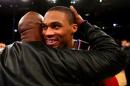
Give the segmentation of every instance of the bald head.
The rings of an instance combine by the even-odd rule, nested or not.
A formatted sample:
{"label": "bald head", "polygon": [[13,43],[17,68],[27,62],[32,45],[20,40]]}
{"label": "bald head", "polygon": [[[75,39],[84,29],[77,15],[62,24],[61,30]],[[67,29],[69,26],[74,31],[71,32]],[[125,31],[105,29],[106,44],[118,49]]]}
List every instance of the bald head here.
{"label": "bald head", "polygon": [[18,24],[18,28],[21,35],[21,40],[25,42],[36,41],[41,41],[41,26],[43,18],[44,17],[40,14],[36,12],[32,11],[28,12],[20,19],[20,20]]}

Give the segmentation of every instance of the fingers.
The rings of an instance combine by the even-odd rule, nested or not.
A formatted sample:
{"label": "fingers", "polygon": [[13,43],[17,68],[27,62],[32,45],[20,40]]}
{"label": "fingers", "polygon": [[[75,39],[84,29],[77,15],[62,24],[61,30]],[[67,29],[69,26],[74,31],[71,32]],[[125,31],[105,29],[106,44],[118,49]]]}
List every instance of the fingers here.
{"label": "fingers", "polygon": [[74,15],[76,19],[77,24],[79,25],[84,21],[82,17],[81,17],[73,6],[70,6],[70,9]]}
{"label": "fingers", "polygon": [[75,16],[78,16],[78,14],[76,10],[73,6],[70,6],[71,11],[72,11]]}

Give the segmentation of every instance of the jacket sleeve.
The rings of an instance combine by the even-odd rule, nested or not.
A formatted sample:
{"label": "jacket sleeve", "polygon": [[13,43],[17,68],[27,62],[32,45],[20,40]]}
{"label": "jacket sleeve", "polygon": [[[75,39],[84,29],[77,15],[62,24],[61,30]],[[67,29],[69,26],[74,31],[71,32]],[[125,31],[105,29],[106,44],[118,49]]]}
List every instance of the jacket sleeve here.
{"label": "jacket sleeve", "polygon": [[[4,84],[4,75],[3,75],[2,69],[0,68],[0,86],[5,86],[5,84]],[[0,64],[0,66],[2,65]],[[1,54],[0,54],[1,55]],[[1,56],[0,57],[1,57]]]}
{"label": "jacket sleeve", "polygon": [[84,80],[85,79],[92,81],[93,80],[98,80],[106,78],[106,77],[114,75],[120,71],[121,71],[124,66],[125,62],[126,55],[125,57],[125,55],[118,45],[114,40],[113,38],[108,35],[99,28],[96,28],[87,22],[84,22],[80,27],[82,33],[86,33],[84,35],[85,40],[88,41],[91,47],[92,48],[88,51],[87,52],[83,50],[77,51],[79,50],[74,50],[75,53],[74,54],[77,60],[80,67],[79,66],[80,71],[79,74],[79,78],[82,74],[82,77],[80,77]]}

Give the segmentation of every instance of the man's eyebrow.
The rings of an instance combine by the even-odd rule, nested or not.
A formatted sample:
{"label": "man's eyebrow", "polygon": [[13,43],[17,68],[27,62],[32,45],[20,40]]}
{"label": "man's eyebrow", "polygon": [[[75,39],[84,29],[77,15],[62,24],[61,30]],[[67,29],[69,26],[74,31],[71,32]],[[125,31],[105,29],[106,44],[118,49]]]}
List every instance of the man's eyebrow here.
{"label": "man's eyebrow", "polygon": [[57,25],[63,25],[59,22],[57,21],[53,21],[55,22],[52,22],[48,24],[43,22],[42,25],[45,26]]}
{"label": "man's eyebrow", "polygon": [[55,25],[53,24],[59,25],[63,25],[59,22],[52,22],[48,25]]}

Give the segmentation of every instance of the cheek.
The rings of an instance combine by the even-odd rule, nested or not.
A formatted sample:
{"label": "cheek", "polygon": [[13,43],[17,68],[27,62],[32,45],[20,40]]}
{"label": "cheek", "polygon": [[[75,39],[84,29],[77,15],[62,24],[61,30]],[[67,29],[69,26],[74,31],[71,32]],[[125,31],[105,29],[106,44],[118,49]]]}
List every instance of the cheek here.
{"label": "cheek", "polygon": [[64,36],[64,39],[70,39],[71,36],[72,38],[72,33],[73,33],[70,27],[66,28],[65,27],[62,31],[62,36]]}
{"label": "cheek", "polygon": [[55,37],[59,37],[57,38],[62,42],[64,42],[67,38],[68,32],[64,30],[59,30],[61,31],[57,31],[55,35]]}
{"label": "cheek", "polygon": [[62,28],[58,30],[55,30],[55,35],[63,37],[67,34],[67,31],[64,29]]}
{"label": "cheek", "polygon": [[60,37],[61,35],[63,39],[67,39],[70,33],[68,32],[70,31],[63,31],[62,33],[61,31]]}
{"label": "cheek", "polygon": [[62,34],[62,37],[65,43],[67,41],[68,42],[71,38],[72,40],[72,34],[69,32],[64,32],[64,34]]}

